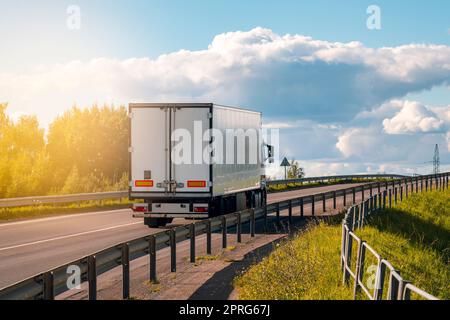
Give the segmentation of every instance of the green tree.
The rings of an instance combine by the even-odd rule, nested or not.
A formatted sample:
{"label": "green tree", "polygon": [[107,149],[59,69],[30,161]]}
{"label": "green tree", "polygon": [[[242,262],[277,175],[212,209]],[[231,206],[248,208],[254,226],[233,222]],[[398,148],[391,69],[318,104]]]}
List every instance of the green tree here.
{"label": "green tree", "polygon": [[288,179],[293,179],[302,178],[306,175],[305,174],[304,168],[300,167],[299,162],[294,160],[290,161],[291,165],[288,170]]}

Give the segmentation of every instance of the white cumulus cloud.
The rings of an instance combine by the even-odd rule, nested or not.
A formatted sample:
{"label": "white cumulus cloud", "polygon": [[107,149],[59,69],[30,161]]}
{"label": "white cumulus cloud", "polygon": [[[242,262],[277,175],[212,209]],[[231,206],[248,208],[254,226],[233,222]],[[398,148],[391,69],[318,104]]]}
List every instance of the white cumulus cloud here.
{"label": "white cumulus cloud", "polygon": [[441,132],[445,127],[445,123],[443,119],[440,119],[438,115],[426,106],[420,103],[412,101],[405,101],[400,111],[394,117],[386,119],[383,122],[384,129],[387,133],[392,134],[420,133]]}
{"label": "white cumulus cloud", "polygon": [[195,51],[183,50],[159,56],[157,59],[139,58],[120,60],[105,57],[87,61],[75,61],[65,64],[43,66],[29,72],[17,73],[0,73],[0,101],[8,101],[14,111],[38,114],[41,120],[48,122],[55,116],[76,103],[82,106],[105,103],[126,104],[132,101],[210,101],[233,105],[240,105],[261,110],[269,117],[288,118],[297,117],[322,122],[347,121],[359,113],[406,94],[450,83],[450,47],[443,45],[429,45],[411,44],[395,47],[369,48],[358,42],[340,43],[314,39],[300,35],[279,35],[268,29],[256,28],[251,30],[225,33],[216,36],[207,49]]}

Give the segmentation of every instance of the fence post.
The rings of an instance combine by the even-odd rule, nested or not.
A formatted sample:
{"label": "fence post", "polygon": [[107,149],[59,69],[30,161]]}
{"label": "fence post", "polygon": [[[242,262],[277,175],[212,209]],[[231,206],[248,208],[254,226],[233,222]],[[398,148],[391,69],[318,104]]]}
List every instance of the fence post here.
{"label": "fence post", "polygon": [[400,189],[400,201],[403,201],[403,186],[401,186]]}
{"label": "fence post", "polygon": [[363,184],[361,187],[362,190],[361,191],[362,201],[366,200],[365,199],[365,188]]}
{"label": "fence post", "polygon": [[387,194],[387,190],[384,190],[383,195],[383,209],[386,209],[386,202]]}
{"label": "fence post", "polygon": [[208,219],[206,225],[206,253],[207,255],[211,255],[212,253],[211,234],[212,230],[211,222],[212,223],[210,219]]}
{"label": "fence post", "polygon": [[347,205],[347,195],[346,197],[347,193],[345,188],[343,191],[343,206],[346,207]]}
{"label": "fence post", "polygon": [[397,200],[398,190],[396,186],[394,189],[394,204],[397,204]]}
{"label": "fence post", "polygon": [[373,195],[373,187],[371,183],[369,187],[370,193],[370,197],[374,196]]}
{"label": "fence post", "polygon": [[315,197],[313,194],[311,197],[312,201],[311,199],[312,216],[315,216]]}
{"label": "fence post", "polygon": [[196,233],[195,229],[195,224],[193,223],[189,225],[189,229],[190,245],[190,261],[191,263],[195,263],[196,259],[195,244]]}
{"label": "fence post", "polygon": [[122,273],[123,279],[122,283],[123,295],[123,299],[128,299],[130,296],[130,276],[129,255],[129,244],[125,242],[122,246],[122,255],[121,259],[122,267]]}
{"label": "fence post", "polygon": [[[227,248],[227,223],[226,218],[224,215],[222,218],[222,248],[225,249]],[[267,210],[266,212],[266,218],[267,216]]]}
{"label": "fence post", "polygon": [[408,197],[409,189],[408,191],[409,187],[408,189],[409,185],[407,183],[405,186],[405,197],[408,198]]}
{"label": "fence post", "polygon": [[44,294],[43,296],[44,300],[54,300],[54,275],[53,271],[45,272],[43,282],[44,288],[43,292]]}
{"label": "fence post", "polygon": [[378,189],[378,194],[381,194],[381,182],[378,182],[378,187],[377,185]]}
{"label": "fence post", "polygon": [[352,251],[352,242],[353,238],[352,238],[349,233],[351,232],[346,232],[346,241],[344,261],[344,271],[343,282],[344,284],[348,284],[350,278],[350,274],[347,269],[347,267],[350,267]]}
{"label": "fence post", "polygon": [[356,188],[354,187],[352,191],[353,191],[353,205],[357,204],[356,203]]}
{"label": "fence post", "polygon": [[360,287],[359,283],[361,278],[361,275],[364,269],[365,253],[365,247],[364,245],[365,241],[361,240],[359,244],[356,263],[355,280],[354,287],[354,291],[353,293],[355,301],[360,288]]}
{"label": "fence post", "polygon": [[154,283],[155,283],[157,279],[156,274],[156,237],[152,234],[149,238],[149,257],[150,261],[149,265],[150,269],[149,271],[150,277],[150,281]]}
{"label": "fence post", "polygon": [[428,178],[426,178],[425,183],[425,190],[427,193],[428,189]]}
{"label": "fence post", "polygon": [[385,277],[386,265],[381,263],[381,260],[380,263],[378,267],[378,276],[376,282],[376,288],[374,298],[376,300],[382,300],[383,289],[384,285]]}
{"label": "fence post", "polygon": [[96,256],[92,255],[93,256],[89,256],[87,261],[88,265],[88,284],[89,290],[88,288],[89,296],[89,300],[96,300],[97,298],[97,283],[96,262]]}
{"label": "fence post", "polygon": [[174,229],[170,230],[170,239],[171,257],[171,272],[176,272],[176,234]]}

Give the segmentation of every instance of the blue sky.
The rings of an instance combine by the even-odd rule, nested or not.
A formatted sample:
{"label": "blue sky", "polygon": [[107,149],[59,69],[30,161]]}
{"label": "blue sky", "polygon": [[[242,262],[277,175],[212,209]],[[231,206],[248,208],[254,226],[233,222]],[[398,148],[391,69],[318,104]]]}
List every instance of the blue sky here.
{"label": "blue sky", "polygon": [[[0,53],[0,101],[9,101],[11,115],[36,114],[44,125],[75,103],[85,106],[95,102],[124,103],[131,99],[216,100],[224,104],[237,104],[263,110],[269,125],[278,124],[282,126],[282,153],[302,161],[310,173],[341,173],[345,171],[382,171],[403,170],[410,173],[429,169],[420,169],[428,156],[407,157],[403,154],[423,148],[432,150],[435,142],[440,144],[443,164],[450,160],[449,110],[450,106],[450,59],[448,52],[450,41],[450,2],[442,0],[426,1],[321,0],[315,1],[121,1],[86,0],[82,1],[12,1],[0,0],[0,38],[2,42]],[[355,137],[377,136],[392,156],[388,157],[380,153],[363,155],[346,144]],[[368,30],[366,26],[368,5],[378,5],[381,10],[381,30]],[[81,30],[72,31],[66,27],[68,5],[77,5],[81,10]],[[301,151],[289,141],[300,139],[305,147]],[[260,44],[268,56],[262,57],[252,44]],[[178,70],[184,70],[185,74],[174,75]],[[351,41],[359,41],[361,45],[351,45]],[[282,38],[289,34],[298,39]],[[219,36],[228,32],[236,32],[228,36]],[[216,66],[226,60],[227,66]]]}

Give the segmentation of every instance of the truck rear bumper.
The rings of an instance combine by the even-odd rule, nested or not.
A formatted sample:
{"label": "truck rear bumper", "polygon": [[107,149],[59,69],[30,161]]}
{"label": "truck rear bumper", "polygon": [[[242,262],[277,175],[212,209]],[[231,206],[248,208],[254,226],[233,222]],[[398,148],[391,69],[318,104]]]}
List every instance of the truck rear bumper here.
{"label": "truck rear bumper", "polygon": [[159,213],[134,213],[133,216],[135,218],[207,218],[210,216],[206,213],[204,214],[196,213],[181,214]]}

